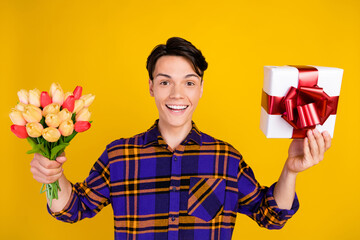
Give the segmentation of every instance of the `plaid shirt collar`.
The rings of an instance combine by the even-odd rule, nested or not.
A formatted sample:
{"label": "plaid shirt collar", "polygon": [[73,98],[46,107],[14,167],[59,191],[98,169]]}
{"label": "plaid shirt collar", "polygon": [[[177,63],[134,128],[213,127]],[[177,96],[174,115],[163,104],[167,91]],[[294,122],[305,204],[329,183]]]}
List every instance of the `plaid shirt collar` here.
{"label": "plaid shirt collar", "polygon": [[[159,130],[158,125],[159,119],[157,119],[153,125],[146,132],[144,145],[147,145],[153,143],[161,145],[159,146],[167,145],[165,141],[163,139]],[[201,133],[192,120],[192,128],[191,130],[185,139],[182,143],[186,144],[188,141],[192,140],[192,141],[200,146],[202,145],[201,137]]]}

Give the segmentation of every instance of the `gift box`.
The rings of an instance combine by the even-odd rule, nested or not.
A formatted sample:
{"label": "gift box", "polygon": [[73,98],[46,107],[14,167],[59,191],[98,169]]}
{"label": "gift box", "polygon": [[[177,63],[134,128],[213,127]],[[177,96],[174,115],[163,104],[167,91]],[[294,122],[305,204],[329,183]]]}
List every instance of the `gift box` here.
{"label": "gift box", "polygon": [[343,69],[327,67],[311,66],[264,66],[264,79],[261,106],[260,128],[268,138],[304,138],[308,129],[316,128],[321,132],[327,130],[333,138],[337,110],[343,72]]}

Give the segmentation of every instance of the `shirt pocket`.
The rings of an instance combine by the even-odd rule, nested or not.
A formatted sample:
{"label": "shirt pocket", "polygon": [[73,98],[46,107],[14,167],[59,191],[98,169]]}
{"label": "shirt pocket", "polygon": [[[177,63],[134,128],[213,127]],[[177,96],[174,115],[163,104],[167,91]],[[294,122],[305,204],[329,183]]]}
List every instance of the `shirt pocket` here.
{"label": "shirt pocket", "polygon": [[207,222],[216,217],[222,212],[224,203],[225,193],[225,179],[217,178],[210,178],[190,177],[189,195],[188,202],[188,214],[199,218]]}

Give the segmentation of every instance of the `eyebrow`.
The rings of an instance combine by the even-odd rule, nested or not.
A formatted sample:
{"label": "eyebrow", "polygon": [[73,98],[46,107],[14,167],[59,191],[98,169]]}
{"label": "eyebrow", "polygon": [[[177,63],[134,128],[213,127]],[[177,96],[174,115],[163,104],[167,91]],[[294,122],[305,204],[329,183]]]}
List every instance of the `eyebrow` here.
{"label": "eyebrow", "polygon": [[169,78],[171,78],[169,75],[161,73],[160,73],[156,75],[155,78],[159,76],[163,76]]}
{"label": "eyebrow", "polygon": [[[201,78],[197,75],[195,74],[188,74],[184,77],[187,78],[191,77],[195,77],[199,79]],[[155,78],[159,76],[163,76],[169,78],[170,78],[172,77],[166,74],[160,73],[156,75]]]}
{"label": "eyebrow", "polygon": [[199,79],[200,77],[198,75],[194,74],[188,74],[184,77],[186,78],[193,77],[195,77]]}

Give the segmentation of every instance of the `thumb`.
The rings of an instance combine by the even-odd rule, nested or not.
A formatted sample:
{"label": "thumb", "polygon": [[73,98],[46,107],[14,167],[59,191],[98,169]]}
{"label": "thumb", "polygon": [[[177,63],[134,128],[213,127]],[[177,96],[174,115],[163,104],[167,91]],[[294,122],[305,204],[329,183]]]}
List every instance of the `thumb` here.
{"label": "thumb", "polygon": [[56,159],[57,162],[61,164],[66,163],[64,162],[68,159],[65,157],[65,152],[64,152],[60,154]]}

